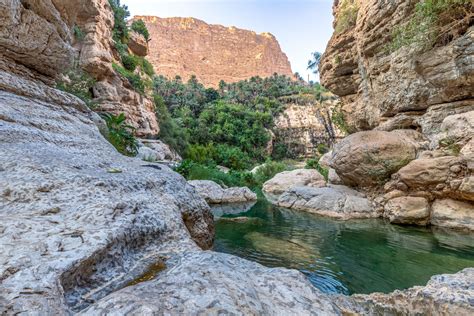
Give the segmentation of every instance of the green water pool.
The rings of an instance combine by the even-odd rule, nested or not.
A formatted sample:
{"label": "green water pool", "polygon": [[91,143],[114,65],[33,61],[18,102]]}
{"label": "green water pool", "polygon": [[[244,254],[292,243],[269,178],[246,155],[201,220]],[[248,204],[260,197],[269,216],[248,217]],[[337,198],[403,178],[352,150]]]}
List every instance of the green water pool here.
{"label": "green water pool", "polygon": [[[396,289],[404,289],[416,285],[424,285],[433,274],[453,273],[467,267],[474,267],[474,235],[444,230],[434,227],[423,228],[421,227],[392,225],[380,219],[339,221],[310,214],[274,207],[265,200],[261,200],[247,211],[241,206],[228,206],[224,209],[215,210],[216,220],[216,240],[213,250],[233,254],[257,262],[269,267],[284,267],[297,269],[304,273],[313,285],[324,292],[346,294],[380,292],[390,292]],[[230,219],[238,217],[236,221]]]}

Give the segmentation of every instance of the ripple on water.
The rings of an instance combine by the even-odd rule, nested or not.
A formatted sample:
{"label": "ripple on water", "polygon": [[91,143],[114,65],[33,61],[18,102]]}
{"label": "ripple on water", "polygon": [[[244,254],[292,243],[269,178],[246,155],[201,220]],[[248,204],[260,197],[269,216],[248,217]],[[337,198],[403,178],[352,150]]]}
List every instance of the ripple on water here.
{"label": "ripple on water", "polygon": [[456,272],[466,267],[474,266],[474,236],[457,232],[446,231],[438,228],[426,228],[391,225],[380,219],[345,221],[338,221],[310,214],[273,207],[267,201],[259,201],[249,211],[220,216],[227,217],[251,217],[259,220],[236,221],[216,220],[216,239],[214,250],[234,254],[270,267],[284,267],[297,269],[305,274],[314,286],[327,293],[340,293],[345,294],[379,292],[388,292],[426,283],[432,275],[436,274]]}

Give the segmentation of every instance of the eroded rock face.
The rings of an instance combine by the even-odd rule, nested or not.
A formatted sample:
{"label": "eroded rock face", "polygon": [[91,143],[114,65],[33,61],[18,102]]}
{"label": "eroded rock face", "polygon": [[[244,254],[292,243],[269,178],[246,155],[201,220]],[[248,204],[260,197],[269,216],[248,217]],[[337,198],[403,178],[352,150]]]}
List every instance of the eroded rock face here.
{"label": "eroded rock face", "polygon": [[[76,41],[74,45],[78,52],[79,65],[89,73],[97,82],[93,88],[93,95],[97,104],[97,111],[116,114],[124,113],[127,119],[127,123],[135,128],[135,134],[140,137],[156,137],[159,132],[159,126],[156,116],[154,103],[150,98],[137,92],[128,81],[113,70],[112,63],[121,63],[117,61],[118,56],[114,56],[113,42],[112,38],[113,16],[108,0],[82,0],[87,2],[77,19],[76,24],[85,34],[84,40]],[[131,32],[133,39],[130,44],[133,49],[138,50],[137,43],[140,37]],[[143,55],[143,51],[138,53]]]}
{"label": "eroded rock face", "polygon": [[[437,46],[422,53],[416,47],[403,47],[391,53],[387,53],[385,47],[391,40],[392,31],[398,26],[410,21],[417,0],[396,0],[389,3],[381,0],[356,0],[358,8],[355,25],[336,31],[329,42],[321,63],[321,80],[324,86],[343,99],[343,109],[347,114],[350,125],[357,129],[371,129],[390,118],[406,113],[414,119],[423,115],[430,106],[446,104],[463,100],[472,107],[474,86],[472,60],[473,43],[472,38],[474,29],[469,22],[469,16],[461,14],[448,19],[444,28],[450,35],[445,38],[439,36]],[[335,24],[344,18],[342,13],[344,1],[334,1]],[[403,128],[416,128],[418,124],[405,121]]]}
{"label": "eroded rock face", "polygon": [[474,206],[470,203],[449,199],[444,199],[440,200],[435,200],[432,206],[432,212],[431,223],[434,225],[451,228],[462,228],[474,231]]}
{"label": "eroded rock face", "polygon": [[147,161],[158,162],[163,161],[176,162],[180,162],[182,159],[178,153],[172,149],[166,144],[159,140],[140,139],[139,143],[138,154],[137,156],[143,160]]}
{"label": "eroded rock face", "polygon": [[33,1],[7,0],[0,3],[0,70],[18,74],[31,79],[38,79],[49,82],[61,71],[70,66],[74,52],[71,44],[71,34],[70,29],[77,13],[72,10],[65,12],[61,8],[73,6],[75,1]]}
{"label": "eroded rock face", "polygon": [[[1,73],[0,77],[2,89],[0,96],[0,185],[1,233],[0,274],[2,281],[0,287],[2,311],[13,313],[21,311],[35,311],[41,314],[64,314],[72,308],[80,308],[89,300],[95,300],[127,283],[139,269],[147,267],[146,256],[169,250],[196,249],[196,244],[209,249],[213,240],[213,219],[209,207],[180,176],[165,167],[151,167],[140,160],[122,156],[102,137],[93,121],[99,119],[80,100],[46,86]],[[22,91],[22,96],[12,93]]]}
{"label": "eroded rock face", "polygon": [[141,56],[143,57],[148,55],[148,44],[144,36],[135,32],[131,31],[133,32],[130,32],[130,38],[128,44],[128,46],[132,52],[136,55]]}
{"label": "eroded rock face", "polygon": [[222,188],[220,185],[213,181],[207,180],[192,180],[188,182],[191,186],[193,186],[200,196],[204,198],[207,202],[211,204],[234,203],[248,202],[257,200],[257,195],[248,188],[246,187],[240,187]]}
{"label": "eroded rock face", "polygon": [[266,197],[272,202],[276,201],[280,195],[293,187],[300,186],[307,186],[320,187],[325,186],[325,179],[317,170],[313,169],[297,169],[290,171],[285,171],[277,174],[271,179],[267,181],[263,184],[262,190]]}
{"label": "eroded rock face", "polygon": [[[102,315],[112,312],[120,314],[141,315],[149,313],[168,314],[214,314],[225,313],[239,315],[260,315],[289,314],[308,315],[316,313],[323,315],[340,315],[340,309],[333,304],[329,296],[323,294],[318,290],[311,286],[302,274],[294,270],[274,268],[266,268],[256,263],[222,253],[200,252],[198,253],[189,253],[178,259],[178,263],[173,268],[161,274],[154,280],[131,287],[126,288],[107,297],[84,311],[82,315]],[[200,297],[195,297],[198,292]]]}
{"label": "eroded rock face", "polygon": [[355,133],[345,138],[334,147],[329,164],[334,169],[345,184],[362,187],[375,186],[382,184],[389,179],[390,175],[416,158],[417,152],[422,145],[423,136],[415,131],[405,130],[391,132],[379,131],[368,131]]}
{"label": "eroded rock face", "polygon": [[193,18],[162,18],[150,16],[136,16],[135,19],[143,19],[150,33],[150,61],[158,72],[170,78],[180,75],[185,81],[189,79],[191,75],[196,75],[199,81],[208,86],[217,87],[220,81],[231,82],[247,79],[253,76],[267,77],[276,73],[292,77],[293,73],[287,57],[282,51],[275,37],[268,33],[258,34],[254,32],[231,27],[226,27],[219,25],[210,25],[200,20]]}
{"label": "eroded rock face", "polygon": [[309,98],[299,97],[302,99],[287,101],[285,110],[275,118],[275,125],[272,130],[274,134],[273,141],[274,144],[285,144],[288,150],[292,155],[302,157],[313,157],[318,154],[318,145],[322,144],[326,146],[343,137],[344,133],[331,123],[329,117],[332,110],[338,104],[338,100],[328,100],[321,103],[313,98]]}
{"label": "eroded rock face", "polygon": [[474,294],[473,284],[474,284],[474,268],[467,268],[455,274],[446,274],[433,276],[426,286],[416,286],[406,290],[400,291],[395,291],[389,294],[377,293],[366,295],[352,295],[348,301],[344,296],[338,303],[338,304],[344,312],[350,314],[352,313],[364,315],[472,315],[474,308],[472,301]]}

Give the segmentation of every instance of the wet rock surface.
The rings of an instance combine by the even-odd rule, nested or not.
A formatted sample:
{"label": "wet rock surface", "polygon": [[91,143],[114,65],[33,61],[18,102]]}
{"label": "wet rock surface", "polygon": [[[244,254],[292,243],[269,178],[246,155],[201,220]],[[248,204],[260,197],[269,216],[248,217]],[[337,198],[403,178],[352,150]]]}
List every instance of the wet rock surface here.
{"label": "wet rock surface", "polygon": [[256,201],[258,196],[247,187],[238,187],[224,188],[215,182],[208,180],[192,180],[187,182],[196,190],[197,193],[209,203],[212,204],[239,203],[243,202]]}

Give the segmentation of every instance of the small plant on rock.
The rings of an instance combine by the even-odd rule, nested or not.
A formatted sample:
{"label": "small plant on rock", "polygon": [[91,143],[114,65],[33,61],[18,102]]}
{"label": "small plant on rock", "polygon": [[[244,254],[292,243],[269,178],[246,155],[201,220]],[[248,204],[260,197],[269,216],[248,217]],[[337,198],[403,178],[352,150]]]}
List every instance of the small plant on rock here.
{"label": "small plant on rock", "polygon": [[329,170],[326,168],[322,167],[319,163],[319,158],[315,158],[307,160],[305,168],[308,169],[316,169],[326,180],[327,182],[328,178]]}
{"label": "small plant on rock", "polygon": [[136,20],[132,22],[131,29],[137,33],[143,35],[146,40],[148,41],[150,37],[149,32],[143,20],[139,19],[141,20]]}
{"label": "small plant on rock", "polygon": [[107,125],[109,133],[108,134],[108,139],[111,144],[121,153],[128,156],[136,156],[138,149],[138,144],[133,134],[135,128],[125,123],[126,119],[124,112],[118,115],[107,113],[102,115]]}
{"label": "small plant on rock", "polygon": [[347,30],[352,27],[356,24],[359,7],[358,0],[341,0],[339,3],[339,13],[337,16],[337,20],[335,28],[335,33],[341,33]]}
{"label": "small plant on rock", "polygon": [[65,72],[63,79],[57,82],[56,88],[74,95],[84,101],[89,108],[93,109],[96,105],[93,99],[92,89],[96,82],[94,78],[84,71],[77,65],[76,65],[66,73]]}

